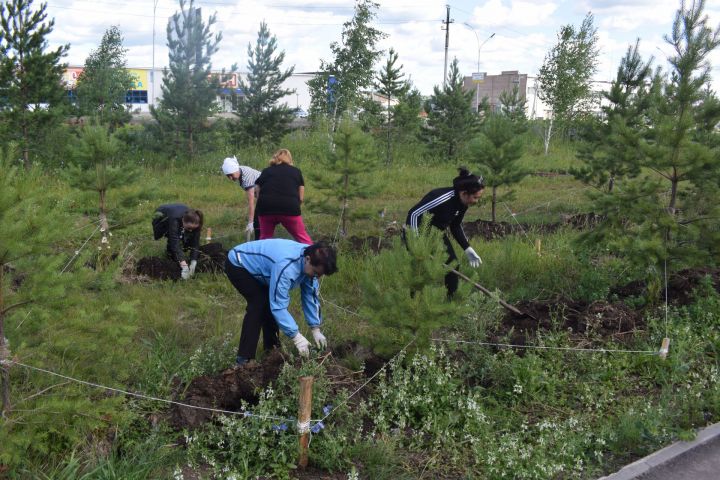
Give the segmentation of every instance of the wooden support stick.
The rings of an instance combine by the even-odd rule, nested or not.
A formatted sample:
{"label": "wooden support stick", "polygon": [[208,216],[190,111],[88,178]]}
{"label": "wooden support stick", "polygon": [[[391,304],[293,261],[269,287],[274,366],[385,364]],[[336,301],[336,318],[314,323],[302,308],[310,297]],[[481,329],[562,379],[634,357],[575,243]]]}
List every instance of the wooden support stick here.
{"label": "wooden support stick", "polygon": [[664,337],[662,341],[661,347],[659,351],[659,355],[662,360],[666,359],[669,352],[669,348],[670,340],[668,337]]}
{"label": "wooden support stick", "polygon": [[300,383],[299,408],[298,419],[298,428],[300,436],[299,443],[299,459],[298,464],[300,468],[306,468],[308,464],[308,454],[310,435],[310,423],[312,403],[312,388],[314,377],[310,376],[306,376],[299,379]]}
{"label": "wooden support stick", "polygon": [[211,242],[212,238],[212,231],[211,227],[207,227],[206,233],[206,237],[205,239],[207,243]]}
{"label": "wooden support stick", "polygon": [[535,242],[535,247],[537,255],[540,256],[541,254],[541,240],[539,237]]}
{"label": "wooden support stick", "polygon": [[[476,288],[488,296],[493,297],[492,293],[488,289],[477,283],[465,275],[458,271],[449,267],[448,267],[450,271],[462,279],[468,282]],[[510,311],[518,315],[522,316],[526,316],[534,318],[532,315],[522,312],[515,307],[509,304],[503,300],[498,298],[499,303],[504,307]]]}

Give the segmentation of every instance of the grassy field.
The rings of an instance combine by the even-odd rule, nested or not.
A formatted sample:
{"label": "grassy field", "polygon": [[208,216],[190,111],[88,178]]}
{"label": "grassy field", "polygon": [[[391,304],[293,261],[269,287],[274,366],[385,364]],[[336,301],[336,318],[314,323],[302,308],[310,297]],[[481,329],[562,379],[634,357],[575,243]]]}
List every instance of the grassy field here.
{"label": "grassy field", "polygon": [[[329,478],[592,478],[674,439],[690,436],[693,428],[715,419],[720,412],[717,354],[720,344],[720,300],[711,288],[703,288],[694,303],[664,311],[651,305],[640,312],[636,330],[627,340],[589,330],[580,336],[564,327],[562,311],[553,311],[551,323],[527,339],[528,343],[560,347],[577,346],[657,350],[664,335],[673,338],[672,354],[666,362],[653,355],[593,354],[547,350],[524,352],[450,343],[411,349],[393,360],[391,376],[380,375],[351,409],[339,411],[313,439],[311,463]],[[159,204],[180,201],[202,210],[215,239],[228,248],[243,241],[245,210],[244,192],[218,172],[222,158],[210,158],[183,167],[145,167],[136,183],[109,191],[108,206],[112,226],[111,249],[119,255],[104,269],[90,269],[101,245],[95,228],[96,196],[74,191],[60,178],[46,171],[25,182],[23,189],[41,191],[53,209],[43,219],[66,223],[61,238],[28,238],[28,242],[45,242],[64,274],[51,277],[62,291],[40,297],[35,305],[13,311],[6,319],[6,337],[21,362],[91,382],[162,398],[172,397],[178,377],[184,383],[201,374],[211,374],[233,364],[245,303],[222,274],[200,274],[188,282],[148,281],[136,277],[133,266],[140,257],[163,254],[164,243],[151,240],[150,216]],[[17,478],[293,478],[297,437],[267,424],[226,420],[200,433],[174,433],[168,426],[166,404],[123,396],[17,366],[11,369],[13,411],[0,428],[0,477]],[[576,242],[577,232],[567,229],[548,236],[529,230],[527,234],[491,241],[471,240],[484,262],[472,277],[510,302],[544,302],[549,305],[610,300],[610,289],[643,276],[598,249],[581,249]],[[365,281],[375,275],[392,290],[394,278],[377,264],[402,260],[404,249],[372,253],[354,251],[340,241],[340,273],[324,280],[326,331],[332,347],[357,342],[366,348],[397,333],[370,317],[384,314],[364,308]],[[404,162],[368,172],[378,190],[361,205],[387,215],[351,223],[348,236],[378,236],[392,221],[403,223],[407,210],[430,189],[450,185],[457,165],[416,163]],[[585,186],[567,175],[529,176],[515,187],[516,198],[498,205],[498,221],[539,225],[558,222],[562,216],[589,211]],[[480,342],[515,338],[495,301],[477,295],[465,284],[459,294],[457,313],[438,330],[443,338]],[[252,410],[269,415],[296,411],[295,378],[305,369],[317,374],[315,419],[325,403],[337,406],[343,398],[324,365],[312,361],[298,368],[289,365]],[[548,158],[532,147],[521,162],[533,172],[564,172],[576,163],[570,146],[559,145]],[[338,218],[306,210],[302,213],[312,238],[338,238]],[[317,164],[298,146],[295,157],[306,178],[306,199],[316,195],[311,178]],[[465,220],[490,219],[488,198],[468,212]],[[262,168],[263,155],[247,153],[245,163]],[[344,367],[360,368],[353,358],[345,358]],[[541,256],[534,248],[537,238],[543,240]],[[630,297],[631,308],[644,303]],[[81,254],[68,268],[75,251]]]}

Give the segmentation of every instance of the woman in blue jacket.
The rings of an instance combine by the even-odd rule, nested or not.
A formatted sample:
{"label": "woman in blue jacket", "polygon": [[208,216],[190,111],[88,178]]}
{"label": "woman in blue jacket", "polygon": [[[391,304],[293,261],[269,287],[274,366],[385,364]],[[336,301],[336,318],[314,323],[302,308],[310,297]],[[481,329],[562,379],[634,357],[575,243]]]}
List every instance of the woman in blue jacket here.
{"label": "woman in blue jacket", "polygon": [[263,332],[263,343],[266,351],[280,345],[279,330],[292,339],[299,353],[304,356],[309,355],[309,342],[299,331],[297,324],[288,310],[291,290],[299,286],[305,320],[310,327],[316,344],[321,348],[325,348],[328,342],[320,329],[322,322],[318,292],[319,288],[318,278],[324,275],[332,275],[337,271],[336,253],[333,247],[322,241],[309,245],[285,239],[267,239],[240,244],[229,251],[225,271],[230,281],[247,302],[236,361],[239,366],[254,358],[261,328]]}

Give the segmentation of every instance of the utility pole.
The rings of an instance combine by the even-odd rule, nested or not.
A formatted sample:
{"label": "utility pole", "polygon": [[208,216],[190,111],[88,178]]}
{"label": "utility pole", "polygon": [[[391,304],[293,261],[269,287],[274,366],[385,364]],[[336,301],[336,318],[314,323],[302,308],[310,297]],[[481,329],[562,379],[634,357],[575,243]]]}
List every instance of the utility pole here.
{"label": "utility pole", "polygon": [[447,77],[448,51],[449,44],[450,24],[455,22],[450,19],[450,6],[448,3],[446,6],[446,20],[443,21],[443,27],[446,31],[445,44],[444,68],[443,81],[443,89],[446,85]]}

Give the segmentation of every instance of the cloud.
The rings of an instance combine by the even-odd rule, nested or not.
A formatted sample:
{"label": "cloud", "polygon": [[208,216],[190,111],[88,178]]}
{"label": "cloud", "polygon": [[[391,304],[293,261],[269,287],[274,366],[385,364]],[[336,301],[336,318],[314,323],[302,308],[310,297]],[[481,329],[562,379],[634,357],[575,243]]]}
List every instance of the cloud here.
{"label": "cloud", "polygon": [[558,4],[554,2],[530,2],[515,0],[506,1],[500,0],[490,0],[482,5],[474,8],[471,23],[488,27],[499,26],[522,27],[538,26],[546,24],[558,8]]}
{"label": "cloud", "polygon": [[[473,26],[481,42],[493,32],[497,35],[481,49],[480,70],[498,74],[501,70],[517,70],[532,75],[536,73],[549,49],[556,43],[556,31],[565,23],[579,24],[586,12],[591,10],[596,16],[601,48],[599,79],[612,78],[626,48],[638,35],[642,38],[641,49],[644,54],[665,57],[655,47],[669,50],[662,40],[662,34],[669,33],[679,0],[541,0],[537,2],[508,0],[453,0],[450,15],[456,21],[451,25],[449,61],[457,56],[462,74],[469,74],[477,69],[478,42],[472,30],[462,24],[468,22]],[[246,69],[248,43],[255,44],[260,21],[267,21],[271,33],[277,36],[279,48],[287,53],[284,69],[294,65],[296,72],[317,71],[321,59],[332,60],[329,43],[341,40],[342,25],[353,16],[353,0],[208,0],[207,4],[196,0],[205,18],[217,11],[217,22],[212,31],[222,31],[224,37],[212,62],[215,69],[228,68],[235,62],[242,72]],[[81,66],[90,52],[97,47],[105,30],[112,25],[118,25],[123,33],[128,51],[127,62],[130,67],[149,67],[152,63],[153,2],[145,0],[127,0],[121,4],[112,0],[53,0],[48,6],[49,17],[55,17],[55,28],[50,37],[50,47],[71,43],[67,62]],[[423,93],[429,94],[434,86],[442,83],[445,35],[441,22],[445,17],[447,0],[381,0],[375,26],[389,35],[379,43],[382,49],[396,48],[407,75]],[[168,18],[179,8],[176,0],[159,0],[155,20],[155,66],[167,66],[166,27]],[[707,9],[714,26],[720,19],[720,7],[714,5]],[[720,48],[712,57],[716,78],[720,73]]]}

